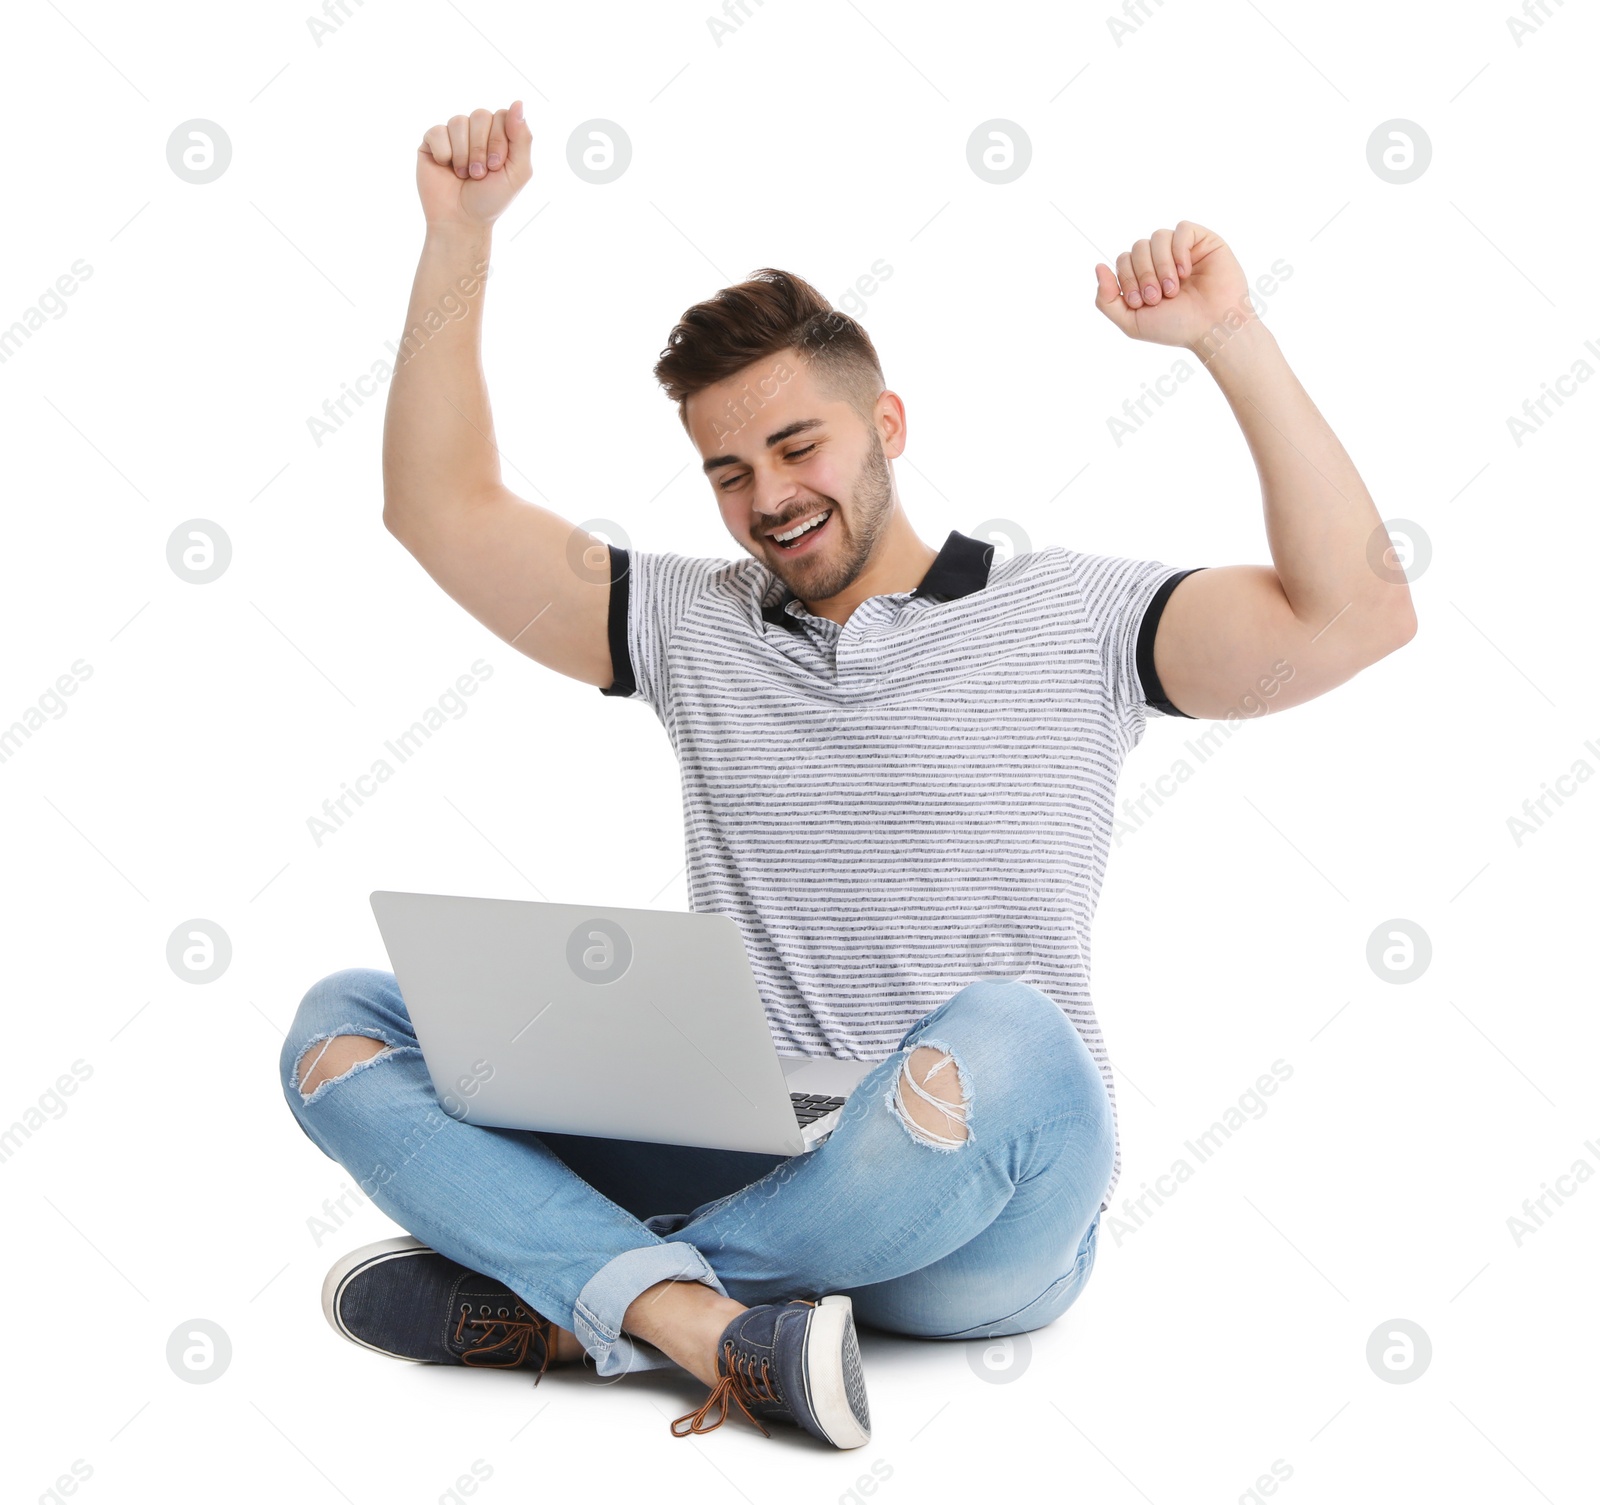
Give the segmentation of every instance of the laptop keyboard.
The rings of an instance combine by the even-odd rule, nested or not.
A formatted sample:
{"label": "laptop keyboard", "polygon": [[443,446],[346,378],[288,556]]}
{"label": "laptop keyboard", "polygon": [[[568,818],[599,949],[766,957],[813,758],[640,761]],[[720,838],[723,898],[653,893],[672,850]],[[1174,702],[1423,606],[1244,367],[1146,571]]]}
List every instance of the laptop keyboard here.
{"label": "laptop keyboard", "polygon": [[843,1106],[846,1099],[841,1096],[827,1096],[816,1094],[791,1093],[790,1097],[799,1125],[803,1127]]}

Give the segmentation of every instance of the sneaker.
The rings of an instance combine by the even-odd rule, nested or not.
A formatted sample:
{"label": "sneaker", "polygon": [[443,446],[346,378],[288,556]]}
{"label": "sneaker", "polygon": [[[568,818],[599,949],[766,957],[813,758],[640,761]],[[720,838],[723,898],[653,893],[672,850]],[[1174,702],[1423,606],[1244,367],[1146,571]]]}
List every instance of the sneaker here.
{"label": "sneaker", "polygon": [[792,1423],[841,1450],[860,1447],[870,1440],[870,1421],[850,1297],[832,1294],[816,1302],[798,1300],[750,1307],[726,1327],[720,1339],[716,1383],[702,1407],[673,1421],[672,1434],[680,1437],[707,1432],[723,1424],[734,1404],[768,1437],[763,1419]]}
{"label": "sneaker", "polygon": [[502,1283],[460,1265],[409,1236],[384,1240],[353,1251],[335,1264],[324,1281],[322,1307],[329,1324],[346,1339],[380,1353],[417,1362],[504,1368],[537,1367],[540,1380],[555,1350],[555,1326]]}

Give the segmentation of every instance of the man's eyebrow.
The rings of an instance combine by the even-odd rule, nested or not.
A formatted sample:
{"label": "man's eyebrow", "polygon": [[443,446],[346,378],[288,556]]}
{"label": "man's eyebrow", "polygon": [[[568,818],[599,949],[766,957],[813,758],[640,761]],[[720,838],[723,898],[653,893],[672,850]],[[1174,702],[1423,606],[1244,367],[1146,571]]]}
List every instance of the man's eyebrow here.
{"label": "man's eyebrow", "polygon": [[[767,436],[764,442],[766,448],[770,449],[788,438],[822,425],[823,421],[819,418],[811,418],[797,421]],[[744,463],[736,456],[728,454],[709,458],[703,464],[703,472],[709,475],[714,469]]]}

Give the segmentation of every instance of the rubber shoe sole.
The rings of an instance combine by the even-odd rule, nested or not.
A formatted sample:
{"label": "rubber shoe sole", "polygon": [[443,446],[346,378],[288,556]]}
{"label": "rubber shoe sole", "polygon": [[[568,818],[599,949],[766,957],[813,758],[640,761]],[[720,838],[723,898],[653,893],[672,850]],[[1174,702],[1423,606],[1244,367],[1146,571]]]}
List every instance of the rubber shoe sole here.
{"label": "rubber shoe sole", "polygon": [[870,1439],[870,1427],[859,1419],[868,1415],[864,1380],[850,1297],[836,1294],[821,1298],[807,1330],[804,1376],[807,1389],[806,1402],[817,1425],[836,1448],[851,1449],[865,1445]]}

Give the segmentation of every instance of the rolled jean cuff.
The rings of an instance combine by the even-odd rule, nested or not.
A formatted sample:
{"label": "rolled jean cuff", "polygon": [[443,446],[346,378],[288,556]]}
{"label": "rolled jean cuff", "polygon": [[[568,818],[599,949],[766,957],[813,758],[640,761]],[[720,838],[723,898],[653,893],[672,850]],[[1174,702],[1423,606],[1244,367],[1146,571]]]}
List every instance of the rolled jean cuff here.
{"label": "rolled jean cuff", "polygon": [[646,1289],[665,1280],[689,1280],[703,1283],[725,1297],[726,1291],[701,1252],[687,1243],[661,1243],[628,1250],[612,1258],[582,1287],[574,1306],[574,1332],[595,1362],[597,1375],[603,1377],[673,1366],[673,1361],[654,1347],[621,1331],[627,1307]]}

